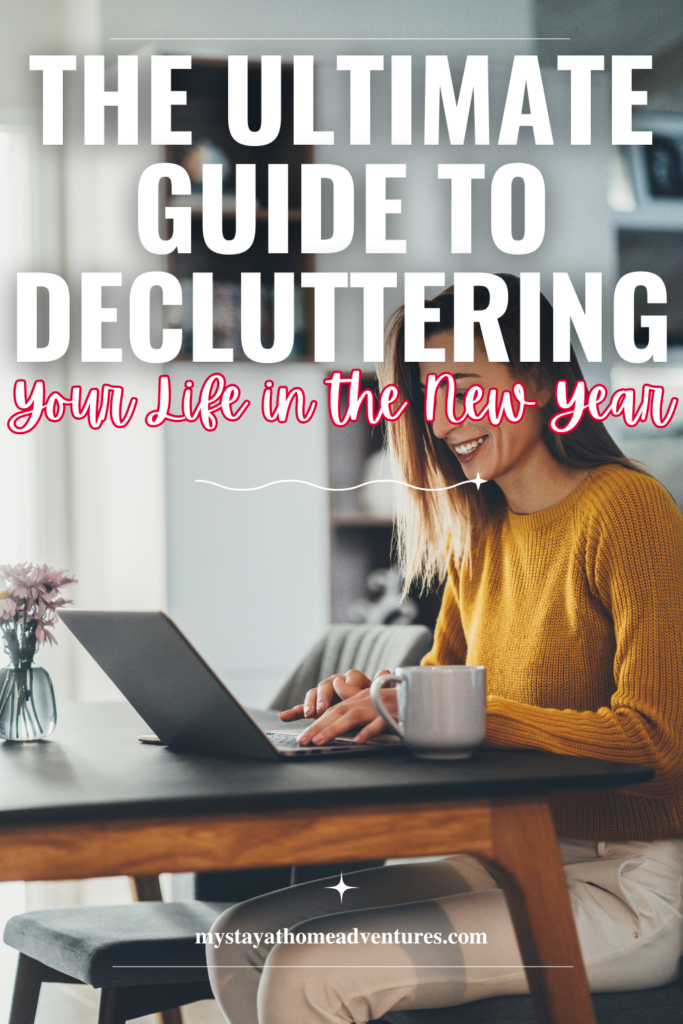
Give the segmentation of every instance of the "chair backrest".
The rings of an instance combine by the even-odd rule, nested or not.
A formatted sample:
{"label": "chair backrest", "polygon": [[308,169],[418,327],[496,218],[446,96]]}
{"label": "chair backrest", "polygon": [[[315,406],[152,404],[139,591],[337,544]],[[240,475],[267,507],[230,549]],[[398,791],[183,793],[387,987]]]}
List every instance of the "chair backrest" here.
{"label": "chair backrest", "polygon": [[419,625],[360,625],[340,624],[330,626],[286,681],[269,706],[273,710],[283,710],[301,702],[307,691],[332,674],[345,672],[356,668],[372,679],[379,670],[419,664],[422,657],[430,650],[433,636],[427,627]]}

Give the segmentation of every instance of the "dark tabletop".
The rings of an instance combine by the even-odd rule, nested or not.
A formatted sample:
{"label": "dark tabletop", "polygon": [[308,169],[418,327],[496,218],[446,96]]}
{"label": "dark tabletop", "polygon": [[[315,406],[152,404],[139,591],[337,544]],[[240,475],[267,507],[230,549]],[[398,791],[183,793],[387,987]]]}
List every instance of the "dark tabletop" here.
{"label": "dark tabletop", "polygon": [[533,751],[480,751],[466,761],[420,761],[406,753],[374,758],[273,762],[171,751],[166,748],[138,743],[137,736],[150,730],[127,703],[115,704],[66,704],[60,707],[57,728],[49,740],[30,743],[0,743],[0,825],[16,822],[41,822],[228,811],[466,798],[619,788],[652,778],[652,770],[627,764]]}

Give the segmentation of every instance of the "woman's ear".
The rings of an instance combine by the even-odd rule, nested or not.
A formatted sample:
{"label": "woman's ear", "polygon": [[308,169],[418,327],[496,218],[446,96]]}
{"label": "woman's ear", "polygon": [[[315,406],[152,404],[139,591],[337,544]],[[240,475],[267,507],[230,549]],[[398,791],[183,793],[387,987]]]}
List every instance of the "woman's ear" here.
{"label": "woman's ear", "polygon": [[544,385],[538,390],[536,400],[539,408],[543,408],[546,406],[553,396],[553,391],[548,385]]}
{"label": "woman's ear", "polygon": [[528,375],[527,388],[530,397],[536,401],[538,408],[544,408],[553,396],[554,391],[551,385],[541,372],[540,367],[534,366]]}

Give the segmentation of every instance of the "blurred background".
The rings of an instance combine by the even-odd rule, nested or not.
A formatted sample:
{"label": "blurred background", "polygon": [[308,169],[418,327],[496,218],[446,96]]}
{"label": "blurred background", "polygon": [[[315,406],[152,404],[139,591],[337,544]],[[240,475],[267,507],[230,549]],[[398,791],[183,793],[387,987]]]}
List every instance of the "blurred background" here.
{"label": "blurred background", "polygon": [[[548,295],[554,270],[569,272],[580,297],[585,272],[604,274],[604,361],[584,366],[589,382],[622,387],[661,382],[669,395],[683,398],[683,23],[678,0],[644,4],[636,0],[422,0],[350,0],[332,5],[311,0],[145,0],[4,0],[0,19],[0,421],[10,415],[13,379],[36,367],[17,367],[14,355],[15,275],[18,270],[52,271],[68,279],[72,294],[72,343],[67,358],[37,367],[51,390],[116,382],[139,399],[139,411],[129,428],[92,430],[67,418],[19,438],[0,431],[3,490],[1,562],[43,561],[75,571],[80,582],[71,595],[80,607],[167,609],[245,704],[263,706],[329,621],[418,621],[434,625],[439,593],[399,602],[397,575],[391,569],[392,493],[386,484],[338,495],[291,485],[240,495],[194,482],[200,478],[244,488],[287,477],[340,488],[391,474],[381,455],[382,433],[360,422],[339,430],[327,421],[324,379],[331,367],[312,362],[312,303],[297,290],[297,341],[291,361],[267,368],[241,360],[220,368],[254,406],[239,423],[222,422],[213,434],[192,423],[147,429],[143,415],[155,405],[158,373],[169,371],[176,394],[188,378],[200,383],[213,368],[181,359],[168,367],[142,365],[129,351],[126,296],[134,276],[149,270],[168,270],[187,283],[195,270],[211,270],[216,282],[215,345],[239,346],[239,274],[243,269],[263,272],[263,328],[267,335],[273,270],[392,270],[404,272],[461,270],[539,271]],[[242,257],[218,256],[205,249],[196,217],[192,255],[151,256],[137,237],[137,183],[144,167],[166,159],[186,164],[224,161],[224,234],[231,235],[234,163],[256,161],[259,208],[255,247]],[[423,56],[448,53],[456,83],[467,54],[489,54],[492,138],[497,136],[513,54],[539,54],[555,144],[537,148],[527,127],[516,148],[475,147],[471,136],[454,152],[443,128],[439,147],[422,146]],[[272,146],[246,153],[227,135],[225,58],[230,53],[282,55],[285,69],[295,53],[316,55],[316,128],[336,132],[335,147],[292,147],[286,132]],[[540,250],[524,258],[502,255],[490,241],[489,186],[474,189],[472,256],[450,254],[449,186],[435,177],[438,162],[485,162],[487,184],[498,166],[514,160],[539,166],[547,193],[547,233]],[[357,231],[352,247],[338,254],[298,255],[300,215],[296,187],[290,193],[290,254],[267,254],[265,164],[288,161],[294,187],[302,160],[343,164],[355,178]],[[83,146],[82,55],[103,53],[114,71],[116,54],[140,54],[141,131],[138,147]],[[620,363],[611,344],[611,293],[617,278],[634,269],[661,275],[668,288],[670,363],[650,369]],[[391,54],[413,54],[413,147],[389,145],[389,73],[373,74],[372,147],[348,145],[348,74],[335,69],[339,53]],[[149,58],[154,53],[193,54],[193,69],[174,73],[174,88],[187,91],[188,105],[174,110],[174,129],[193,128],[193,147],[153,148],[144,116]],[[653,70],[634,73],[634,87],[650,94],[636,127],[654,131],[655,146],[615,149],[610,142],[609,54],[653,54]],[[106,345],[123,349],[123,361],[105,366],[80,363],[78,296],[83,271],[123,271],[123,287],[104,294],[119,310],[119,321],[105,326]],[[406,256],[367,255],[364,251],[364,164],[405,161],[408,175],[389,184],[389,195],[404,202],[393,233],[408,240]],[[74,883],[6,884],[0,888],[0,921],[23,908],[129,899],[125,878]],[[40,655],[54,680],[58,700],[118,700],[119,692],[59,626],[59,646]],[[683,506],[683,449],[680,416],[667,430],[613,428],[627,454],[643,460]],[[593,75],[593,145],[569,146],[569,75],[555,70],[558,54],[606,54],[606,73]],[[78,54],[79,72],[65,75],[65,146],[41,146],[42,75],[28,71],[29,54]],[[311,424],[269,425],[258,411],[264,381],[302,387],[322,405]],[[335,369],[362,367],[373,387],[372,366],[362,363],[361,291],[338,292]],[[13,956],[0,949],[0,1020],[8,1007]],[[63,993],[63,1019],[75,1020],[78,999],[90,1014],[86,993]],[[165,323],[183,327],[188,354],[191,322],[186,310]],[[284,121],[291,117],[291,74],[284,71]],[[387,315],[400,301],[400,291],[386,294]],[[108,133],[115,125],[115,112],[108,110]]]}

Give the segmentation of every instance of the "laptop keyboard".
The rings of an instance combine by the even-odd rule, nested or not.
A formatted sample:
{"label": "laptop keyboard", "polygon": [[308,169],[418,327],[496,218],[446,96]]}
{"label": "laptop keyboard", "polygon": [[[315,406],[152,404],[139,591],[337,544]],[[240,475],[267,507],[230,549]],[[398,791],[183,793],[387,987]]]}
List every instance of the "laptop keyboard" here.
{"label": "laptop keyboard", "polygon": [[[283,733],[271,731],[267,731],[266,734],[278,747],[299,748],[298,735],[290,733]],[[338,746],[349,747],[350,743],[348,740],[341,740],[336,738],[323,745],[326,746]]]}

